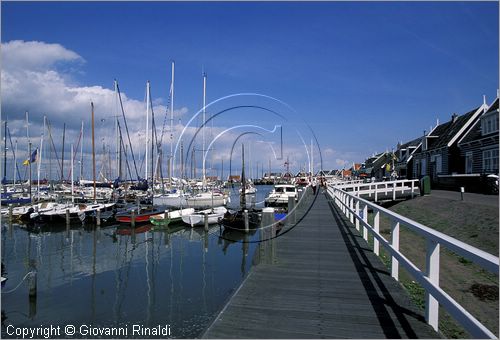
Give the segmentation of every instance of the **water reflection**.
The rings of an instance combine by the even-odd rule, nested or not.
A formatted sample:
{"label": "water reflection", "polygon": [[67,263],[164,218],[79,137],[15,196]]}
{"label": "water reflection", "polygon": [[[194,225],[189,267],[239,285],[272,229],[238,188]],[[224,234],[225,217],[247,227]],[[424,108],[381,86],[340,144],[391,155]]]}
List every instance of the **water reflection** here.
{"label": "water reflection", "polygon": [[52,227],[33,232],[20,225],[2,225],[2,258],[5,265],[8,279],[6,286],[2,289],[5,293],[14,288],[30,270],[37,269],[37,294],[35,298],[29,296],[29,283],[25,281],[14,292],[2,294],[2,336],[7,336],[5,327],[11,324],[18,327],[33,327],[43,325],[90,324],[94,326],[128,326],[138,324],[152,327],[169,324],[174,337],[197,337],[221,308],[249,270],[252,257],[258,245],[259,234],[254,230],[251,234],[241,233],[241,243],[235,236],[231,242],[219,238],[219,226],[212,226],[207,232],[202,228],[186,228],[182,227],[154,230],[151,225],[129,230],[113,226],[100,228],[92,226],[67,229],[65,225]]}

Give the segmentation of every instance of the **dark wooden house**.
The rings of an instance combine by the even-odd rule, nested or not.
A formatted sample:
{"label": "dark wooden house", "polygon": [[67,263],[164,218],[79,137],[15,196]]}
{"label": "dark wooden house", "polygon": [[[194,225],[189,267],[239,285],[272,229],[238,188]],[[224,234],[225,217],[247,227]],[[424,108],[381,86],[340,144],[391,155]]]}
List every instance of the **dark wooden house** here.
{"label": "dark wooden house", "polygon": [[453,114],[450,121],[435,126],[430,132],[425,134],[421,139],[421,147],[413,154],[413,178],[420,178],[427,175],[431,177],[432,182],[439,185],[440,181],[445,182],[447,176],[451,176],[465,173],[465,161],[458,146],[458,141],[468,133],[484,112],[488,105],[483,105],[470,111],[463,115]]}
{"label": "dark wooden house", "polygon": [[397,159],[395,166],[395,169],[400,179],[413,179],[413,164],[414,160],[413,157],[415,153],[419,151],[422,144],[422,138],[418,138],[411,141],[407,142],[403,144],[399,143],[395,152]]}
{"label": "dark wooden house", "polygon": [[474,124],[468,132],[458,143],[460,149],[460,153],[464,160],[464,174],[475,174],[480,175],[495,174],[499,174],[499,99],[497,98]]}

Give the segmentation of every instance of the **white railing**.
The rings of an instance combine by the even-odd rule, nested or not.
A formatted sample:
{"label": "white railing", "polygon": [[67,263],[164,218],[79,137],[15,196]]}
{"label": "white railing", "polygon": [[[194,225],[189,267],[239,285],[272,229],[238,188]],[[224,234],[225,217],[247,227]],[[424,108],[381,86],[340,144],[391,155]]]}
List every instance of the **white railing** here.
{"label": "white railing", "polygon": [[379,199],[379,196],[384,195],[385,198],[392,193],[392,199],[395,200],[398,193],[404,194],[409,193],[413,199],[418,189],[418,180],[414,180],[401,180],[377,182],[371,182],[365,183],[362,181],[337,182],[330,184],[335,188],[354,193],[357,196],[366,195],[370,198],[373,198],[376,203]]}
{"label": "white railing", "polygon": [[[487,270],[499,274],[499,258],[419,223],[381,207],[364,199],[333,186],[329,186],[327,191],[338,207],[363,235],[364,240],[368,241],[368,231],[373,235],[373,251],[378,256],[380,244],[391,254],[391,274],[394,279],[398,280],[399,267],[400,263],[426,291],[426,320],[437,332],[439,317],[439,305],[443,306],[447,312],[459,322],[474,338],[496,338],[496,335],[489,330],[442,289],[439,285],[440,246],[443,246]],[[426,272],[422,271],[399,251],[399,230],[402,225],[424,237],[427,243],[426,264]],[[391,222],[391,240],[389,241],[382,237],[379,231],[380,215],[386,216]],[[373,226],[368,223],[368,207],[372,208],[374,215]]]}

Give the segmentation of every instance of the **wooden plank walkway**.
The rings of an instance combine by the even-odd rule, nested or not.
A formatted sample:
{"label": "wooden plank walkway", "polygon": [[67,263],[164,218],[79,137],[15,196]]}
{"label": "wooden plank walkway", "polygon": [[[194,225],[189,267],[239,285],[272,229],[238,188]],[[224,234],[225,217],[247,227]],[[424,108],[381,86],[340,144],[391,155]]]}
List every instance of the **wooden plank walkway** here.
{"label": "wooden plank walkway", "polygon": [[245,280],[203,335],[204,338],[436,338],[440,336],[424,321],[423,313],[412,304],[407,293],[391,276],[380,260],[369,249],[367,244],[357,232],[329,203],[324,194],[319,194],[308,215],[292,230],[277,238],[275,242],[275,263],[254,266]]}

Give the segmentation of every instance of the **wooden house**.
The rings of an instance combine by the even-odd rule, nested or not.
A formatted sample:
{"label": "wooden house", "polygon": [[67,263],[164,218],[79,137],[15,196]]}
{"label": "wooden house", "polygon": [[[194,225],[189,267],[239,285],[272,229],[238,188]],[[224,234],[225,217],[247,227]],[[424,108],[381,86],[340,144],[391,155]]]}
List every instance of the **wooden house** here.
{"label": "wooden house", "polygon": [[499,174],[499,98],[497,97],[493,103],[489,106],[468,132],[459,140],[458,145],[460,153],[464,160],[464,174],[471,174],[483,175],[492,174]]}
{"label": "wooden house", "polygon": [[484,104],[483,105],[470,111],[463,115],[453,114],[448,122],[442,124],[438,124],[421,138],[421,146],[413,155],[413,178],[420,178],[427,175],[431,177],[431,181],[435,184],[439,184],[441,178],[444,182],[446,176],[458,174],[463,174],[465,170],[465,162],[458,146],[458,141],[469,132],[473,125],[477,122],[487,106],[488,105]]}
{"label": "wooden house", "polygon": [[375,177],[376,180],[380,180],[385,179],[390,177],[395,165],[395,157],[394,153],[385,151],[387,152],[377,154],[365,160],[364,164],[358,171],[360,177],[366,177],[370,178]]}
{"label": "wooden house", "polygon": [[418,138],[411,141],[404,143],[398,143],[397,148],[395,153],[397,160],[395,164],[395,169],[397,173],[399,178],[406,179],[413,179],[413,164],[414,160],[413,157],[415,153],[419,151],[422,144],[422,138]]}

